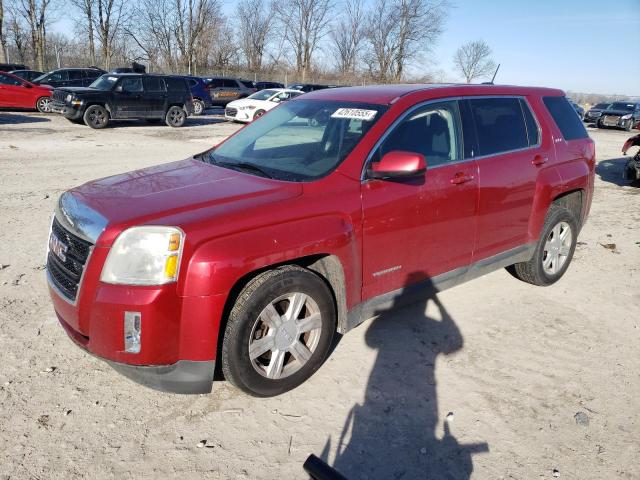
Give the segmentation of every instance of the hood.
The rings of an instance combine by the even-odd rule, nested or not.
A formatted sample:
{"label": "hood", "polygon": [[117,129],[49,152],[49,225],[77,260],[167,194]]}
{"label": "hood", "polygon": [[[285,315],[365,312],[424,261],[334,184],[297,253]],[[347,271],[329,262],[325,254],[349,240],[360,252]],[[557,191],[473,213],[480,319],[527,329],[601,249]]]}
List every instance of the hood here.
{"label": "hood", "polygon": [[181,223],[196,219],[196,210],[201,209],[202,214],[209,216],[250,208],[263,204],[294,197],[301,194],[302,186],[298,184],[273,180],[211,165],[192,158],[186,160],[170,163],[96,180],[77,187],[64,194],[61,203],[71,205],[81,205],[104,219],[104,226],[120,225],[126,227],[137,224],[158,223],[169,217],[171,225],[182,226]]}
{"label": "hood", "polygon": [[250,99],[248,98],[245,98],[241,99],[235,100],[227,104],[228,107],[237,108],[241,107],[242,106],[257,105],[264,106],[265,102],[266,104],[273,103],[274,102],[270,102],[261,100]]}
{"label": "hood", "polygon": [[103,94],[107,92],[108,91],[103,90],[99,90],[86,87],[59,87],[55,89],[58,90],[62,90],[73,93],[82,94]]}
{"label": "hood", "polygon": [[632,111],[626,110],[622,110],[604,109],[606,110],[601,110],[602,114],[605,115],[617,115],[622,116],[635,113]]}

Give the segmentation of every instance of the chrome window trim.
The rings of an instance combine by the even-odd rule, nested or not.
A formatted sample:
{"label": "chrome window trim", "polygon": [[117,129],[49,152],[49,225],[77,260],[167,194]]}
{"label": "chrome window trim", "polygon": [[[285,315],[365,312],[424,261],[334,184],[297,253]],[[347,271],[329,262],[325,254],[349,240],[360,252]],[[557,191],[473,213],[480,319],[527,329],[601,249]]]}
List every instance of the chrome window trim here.
{"label": "chrome window trim", "polygon": [[[538,128],[538,143],[534,145],[486,155],[474,155],[470,157],[451,162],[445,163],[431,167],[427,166],[427,170],[435,169],[440,167],[468,162],[472,160],[478,160],[508,154],[537,149],[542,145],[542,131],[540,123],[525,95],[501,95],[497,94],[495,95],[467,95],[432,99],[421,102],[413,106],[402,114],[390,125],[371,150],[367,156],[361,172],[361,182],[365,182],[373,179],[366,178],[367,167],[371,162],[372,157],[391,132],[409,115],[417,109],[430,104],[451,101],[457,101],[479,99],[490,99],[513,98],[523,100],[526,104]],[[459,125],[462,135],[463,144],[462,152],[464,155],[464,133],[462,130],[462,125]],[[526,122],[523,115],[523,120],[526,129]]]}

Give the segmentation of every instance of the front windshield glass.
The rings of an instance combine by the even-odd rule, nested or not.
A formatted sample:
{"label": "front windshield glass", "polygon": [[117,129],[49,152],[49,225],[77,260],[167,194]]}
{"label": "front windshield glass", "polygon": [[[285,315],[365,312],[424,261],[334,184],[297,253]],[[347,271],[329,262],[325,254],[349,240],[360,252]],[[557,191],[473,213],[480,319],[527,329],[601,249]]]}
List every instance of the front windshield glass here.
{"label": "front windshield glass", "polygon": [[33,79],[33,82],[38,82],[44,80],[48,75],[48,73],[45,73]]}
{"label": "front windshield glass", "polygon": [[94,82],[89,85],[89,88],[100,90],[111,90],[118,79],[118,77],[106,75],[103,75],[95,80]]}
{"label": "front windshield glass", "polygon": [[267,100],[277,92],[276,90],[266,89],[268,90],[265,90],[259,91],[247,97],[247,98],[257,100]]}
{"label": "front windshield glass", "polygon": [[204,156],[203,160],[221,166],[281,180],[299,182],[313,180],[325,176],[339,165],[386,110],[385,106],[350,102],[311,100],[301,99],[284,103],[264,117],[248,125],[219,146]]}
{"label": "front windshield glass", "polygon": [[616,110],[633,111],[634,109],[634,105],[626,102],[615,102],[608,108],[612,110]]}

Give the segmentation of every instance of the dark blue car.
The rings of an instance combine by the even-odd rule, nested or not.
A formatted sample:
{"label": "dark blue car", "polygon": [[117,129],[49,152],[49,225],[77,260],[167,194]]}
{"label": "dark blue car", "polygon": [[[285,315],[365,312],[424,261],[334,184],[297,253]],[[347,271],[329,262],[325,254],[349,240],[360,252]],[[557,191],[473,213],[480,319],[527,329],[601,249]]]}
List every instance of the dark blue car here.
{"label": "dark blue car", "polygon": [[205,82],[201,77],[191,76],[185,76],[190,88],[193,97],[194,115],[200,115],[207,109],[212,107],[212,100],[208,89]]}

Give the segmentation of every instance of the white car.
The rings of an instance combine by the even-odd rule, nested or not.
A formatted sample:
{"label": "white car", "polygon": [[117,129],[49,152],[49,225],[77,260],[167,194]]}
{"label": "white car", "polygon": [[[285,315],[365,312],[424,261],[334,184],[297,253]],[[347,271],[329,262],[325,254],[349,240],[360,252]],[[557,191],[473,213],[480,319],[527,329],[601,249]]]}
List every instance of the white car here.
{"label": "white car", "polygon": [[281,88],[267,89],[259,91],[245,98],[236,100],[227,104],[225,110],[225,119],[234,121],[245,122],[251,122],[273,108],[282,102],[303,94],[305,93],[297,90]]}

